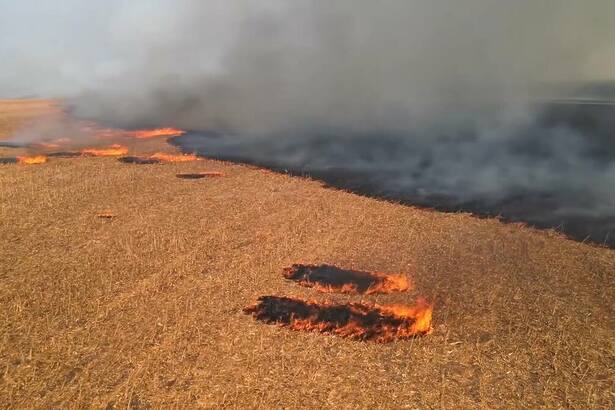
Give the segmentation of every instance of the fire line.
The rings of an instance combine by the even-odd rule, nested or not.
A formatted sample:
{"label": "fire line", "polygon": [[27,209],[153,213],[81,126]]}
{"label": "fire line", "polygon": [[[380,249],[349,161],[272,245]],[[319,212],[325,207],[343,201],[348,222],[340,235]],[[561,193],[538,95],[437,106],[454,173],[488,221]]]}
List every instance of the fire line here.
{"label": "fire line", "polygon": [[286,297],[270,296],[263,296],[258,299],[257,303],[244,309],[245,314],[251,314],[255,319],[270,324],[275,324],[294,330],[311,331],[340,336],[354,340],[385,343],[427,334],[431,332],[431,323],[433,307],[422,299],[415,306],[393,305],[383,305],[359,303],[336,304],[329,302],[318,302]]}

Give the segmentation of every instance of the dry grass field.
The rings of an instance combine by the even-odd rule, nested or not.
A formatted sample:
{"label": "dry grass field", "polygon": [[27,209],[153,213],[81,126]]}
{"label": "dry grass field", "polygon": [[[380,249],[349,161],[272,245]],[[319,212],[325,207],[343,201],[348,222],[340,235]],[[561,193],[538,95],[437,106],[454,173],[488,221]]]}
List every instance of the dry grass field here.
{"label": "dry grass field", "polygon": [[[158,165],[123,164],[112,158],[53,159],[43,165],[0,165],[0,406],[6,408],[438,408],[613,408],[615,404],[615,280],[615,251],[567,240],[560,235],[464,214],[448,214],[408,207],[325,188],[318,182],[210,160]],[[262,295],[287,295],[319,300],[412,303],[420,294],[435,303],[432,334],[414,339],[384,344],[351,341],[339,337],[293,331],[255,321],[241,310]],[[417,287],[408,293],[362,296],[321,294],[283,279],[283,269],[297,263],[327,263],[354,269],[409,273]],[[10,133],[27,114],[9,116],[0,106],[0,132]],[[222,171],[222,177],[187,180],[176,178],[178,172]],[[150,149],[148,140],[130,150]],[[11,148],[3,148],[0,155],[10,155]],[[103,210],[114,217],[96,217]]]}

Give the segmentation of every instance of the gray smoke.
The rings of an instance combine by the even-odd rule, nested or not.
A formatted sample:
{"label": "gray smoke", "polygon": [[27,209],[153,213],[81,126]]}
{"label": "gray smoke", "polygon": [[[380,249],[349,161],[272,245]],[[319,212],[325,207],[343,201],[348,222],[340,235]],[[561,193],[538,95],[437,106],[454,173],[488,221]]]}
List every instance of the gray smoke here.
{"label": "gray smoke", "polygon": [[[568,97],[600,99],[602,105],[614,99],[612,89],[576,86],[615,80],[615,2],[611,0],[381,0],[209,1],[205,0],[59,1],[52,2],[0,0],[0,59],[3,63],[0,79],[0,96],[40,95],[69,97],[78,115],[125,127],[171,125],[194,130],[223,130],[235,137],[220,147],[220,155],[233,157],[233,150],[248,160],[281,163],[288,167],[316,172],[341,166],[357,172],[388,175],[379,181],[387,193],[417,193],[412,199],[437,195],[457,198],[460,204],[476,199],[495,203],[517,192],[557,193],[558,213],[615,218],[613,122],[571,113],[575,120],[545,118],[544,102]],[[395,135],[395,144],[387,146],[387,136]]]}
{"label": "gray smoke", "polygon": [[149,0],[85,2],[70,0],[51,2],[0,0],[0,51],[3,63],[0,91],[2,95],[58,95],[75,98],[78,112],[125,125],[145,123],[171,123],[193,129],[224,128],[247,132],[267,132],[317,126],[364,130],[416,128],[418,123],[454,124],[470,121],[517,121],[526,118],[528,99],[551,97],[553,85],[614,77],[615,58],[615,27],[610,20],[615,13],[615,2],[608,0],[527,0],[505,1],[481,0],[407,0],[265,1]]}

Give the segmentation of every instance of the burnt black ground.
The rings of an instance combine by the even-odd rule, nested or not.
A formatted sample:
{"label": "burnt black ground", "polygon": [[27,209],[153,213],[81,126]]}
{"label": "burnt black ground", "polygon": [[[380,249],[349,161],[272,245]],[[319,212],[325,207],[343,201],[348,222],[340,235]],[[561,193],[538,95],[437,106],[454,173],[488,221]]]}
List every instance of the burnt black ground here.
{"label": "burnt black ground", "polygon": [[[413,325],[414,319],[385,313],[376,307],[361,303],[335,304],[321,304],[288,297],[272,296],[261,296],[255,305],[245,308],[244,313],[253,315],[255,319],[270,324],[279,324],[285,326],[291,326],[297,321],[310,321],[315,327],[319,326],[319,332],[334,334],[348,326],[354,324],[356,329],[343,332],[344,337],[365,341],[370,340],[385,342],[390,342],[398,338],[409,338],[413,335],[403,333]],[[400,329],[402,334],[398,335]]]}
{"label": "burnt black ground", "polygon": [[340,288],[346,285],[354,285],[359,293],[364,293],[373,285],[384,280],[384,279],[368,272],[344,269],[330,265],[304,265],[296,264],[289,268],[285,269],[283,274],[285,278],[297,282],[316,283],[325,286],[330,286]]}
{"label": "burnt black ground", "polygon": [[374,197],[383,198],[397,202],[451,212],[463,211],[490,217],[496,216],[511,222],[523,222],[538,228],[554,228],[574,239],[615,247],[615,105],[579,102],[546,104],[533,122],[502,135],[479,135],[478,131],[469,129],[457,132],[424,131],[412,133],[386,132],[357,133],[340,130],[313,130],[272,135],[242,135],[214,132],[190,132],[169,141],[186,152],[195,152],[205,157],[262,166],[276,171],[316,178],[331,186]]}

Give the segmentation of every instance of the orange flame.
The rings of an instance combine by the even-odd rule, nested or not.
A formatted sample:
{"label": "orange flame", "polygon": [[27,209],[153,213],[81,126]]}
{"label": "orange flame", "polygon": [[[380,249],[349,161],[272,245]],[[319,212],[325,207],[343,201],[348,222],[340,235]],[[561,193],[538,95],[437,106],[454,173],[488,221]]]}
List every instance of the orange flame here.
{"label": "orange flame", "polygon": [[182,130],[174,128],[166,127],[167,128],[162,128],[147,130],[139,130],[128,132],[128,136],[130,136],[139,139],[143,139],[159,137],[170,136],[177,136],[182,135],[186,132]]}
{"label": "orange flame", "polygon": [[178,155],[159,152],[152,155],[149,158],[161,161],[162,162],[186,162],[199,160],[199,157],[193,154],[184,154]]}
{"label": "orange flame", "polygon": [[362,341],[369,340],[384,343],[399,339],[406,339],[430,333],[432,329],[431,324],[433,307],[422,300],[414,306],[392,305],[383,305],[359,303],[335,304],[328,302],[323,303],[292,298],[271,296],[264,296],[255,304],[244,309],[244,313],[251,314],[258,320],[268,323],[287,327],[293,330],[312,331],[336,335]]}
{"label": "orange flame", "polygon": [[285,268],[282,275],[287,279],[295,281],[301,286],[310,287],[322,292],[331,293],[356,293],[367,294],[384,293],[403,292],[412,288],[412,284],[406,275],[402,274],[388,274],[377,272],[368,272],[342,269],[331,265],[310,265],[296,264],[289,268]]}
{"label": "orange flame", "polygon": [[107,148],[86,148],[81,151],[83,155],[92,156],[120,156],[124,155],[128,153],[128,148],[125,147],[118,144],[114,144]]}
{"label": "orange flame", "polygon": [[19,163],[22,164],[27,165],[42,164],[47,162],[47,157],[43,155],[36,155],[32,156],[23,156],[17,157]]}
{"label": "orange flame", "polygon": [[411,334],[422,333],[429,334],[432,330],[431,324],[433,312],[433,306],[428,303],[425,299],[420,298],[415,306],[397,305],[389,305],[379,306],[380,310],[385,313],[391,314],[400,317],[413,318],[414,322],[410,330]]}

